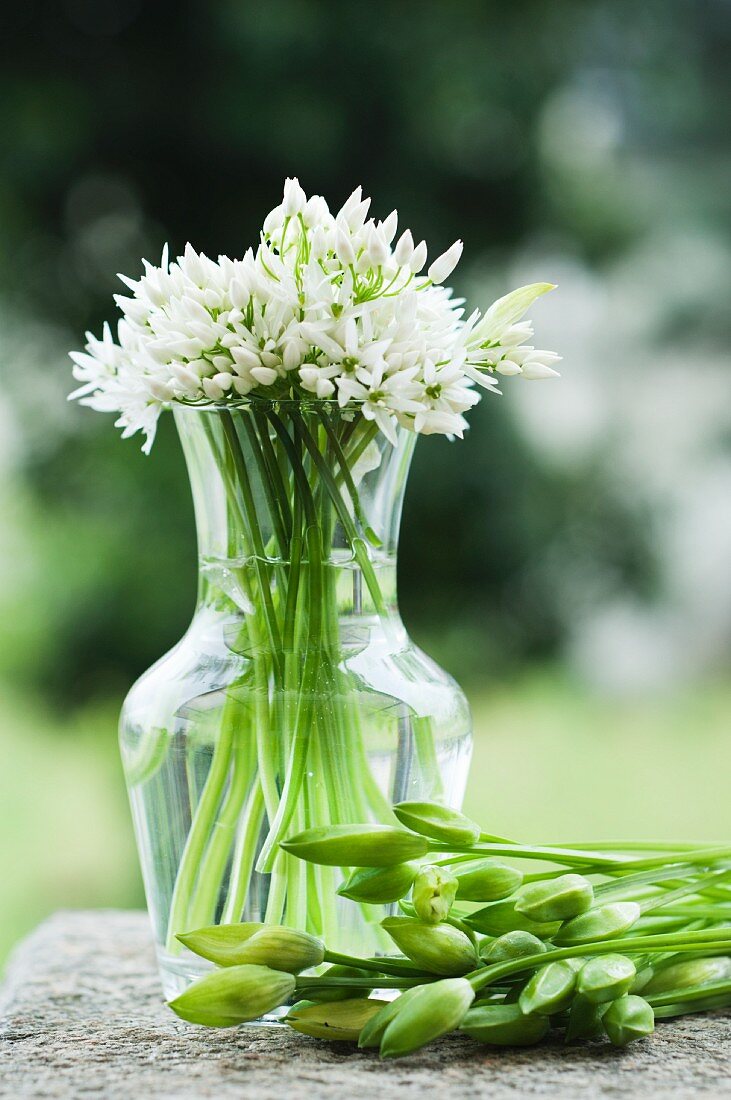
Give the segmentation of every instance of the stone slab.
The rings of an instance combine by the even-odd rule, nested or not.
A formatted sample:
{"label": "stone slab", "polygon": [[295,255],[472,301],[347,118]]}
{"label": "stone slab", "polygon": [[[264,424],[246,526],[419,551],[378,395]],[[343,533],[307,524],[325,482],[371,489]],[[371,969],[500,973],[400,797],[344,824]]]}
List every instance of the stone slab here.
{"label": "stone slab", "polygon": [[567,1047],[552,1045],[521,1051],[492,1051],[461,1037],[449,1037],[418,1054],[397,1062],[382,1063],[374,1052],[359,1052],[347,1044],[324,1043],[278,1027],[247,1027],[215,1032],[182,1023],[163,1005],[146,916],[136,911],[57,912],[17,947],[0,990],[0,1096],[28,1098],[127,1098],[285,1100],[386,1100],[544,1098],[592,1100],[597,1097],[662,1098],[731,1097],[731,1015],[715,1014],[659,1023],[656,1035],[621,1052],[599,1043]]}

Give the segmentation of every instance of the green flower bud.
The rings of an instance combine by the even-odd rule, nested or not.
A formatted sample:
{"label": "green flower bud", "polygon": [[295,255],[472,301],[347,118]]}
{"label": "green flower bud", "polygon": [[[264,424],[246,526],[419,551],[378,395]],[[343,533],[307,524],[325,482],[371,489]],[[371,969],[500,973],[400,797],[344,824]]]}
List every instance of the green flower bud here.
{"label": "green flower bud", "polygon": [[217,925],[202,928],[186,933],[177,934],[176,938],[190,950],[196,954],[221,966],[236,965],[248,960],[239,959],[240,948],[256,933],[265,927],[262,922],[248,922],[248,923]]}
{"label": "green flower bud", "polygon": [[389,866],[425,856],[430,847],[426,838],[395,826],[373,824],[369,825],[336,825],[306,830],[282,842],[280,846],[286,851],[304,860],[319,864],[346,867],[378,867]]}
{"label": "green flower bud", "polygon": [[589,880],[579,874],[565,874],[551,880],[526,884],[520,890],[514,900],[516,911],[538,922],[564,921],[575,917],[589,909],[593,901],[593,887]]}
{"label": "green flower bud", "polygon": [[322,964],[324,956],[324,946],[320,940],[306,933],[281,926],[257,926],[245,924],[214,926],[178,936],[183,943],[198,954],[221,966],[256,964],[291,973],[295,973]]}
{"label": "green flower bud", "polygon": [[451,978],[417,987],[413,997],[406,1002],[401,999],[397,1003],[397,1011],[386,1029],[381,1042],[381,1057],[390,1058],[403,1056],[452,1031],[460,1026],[474,998],[475,994],[470,982],[462,978]]}
{"label": "green flower bud", "polygon": [[496,1046],[527,1046],[536,1044],[544,1038],[550,1027],[548,1018],[537,1015],[525,1015],[518,1004],[490,1004],[473,1007],[469,1010],[465,1017],[460,1030],[481,1042]]}
{"label": "green flower bud", "polygon": [[528,932],[521,930],[514,930],[493,940],[483,940],[479,946],[479,956],[488,964],[503,962],[525,957],[545,952],[548,948],[540,939]]}
{"label": "green flower bud", "polygon": [[533,974],[521,992],[518,1004],[525,1015],[536,1013],[543,1016],[549,1016],[564,1010],[572,999],[576,984],[576,970],[567,959],[546,964]]}
{"label": "green flower bud", "polygon": [[523,872],[494,859],[485,859],[461,864],[455,864],[451,869],[458,882],[457,897],[461,900],[480,902],[490,902],[509,897],[519,888],[523,880]]}
{"label": "green flower bud", "polygon": [[584,996],[576,995],[572,1001],[564,1041],[569,1042],[579,1039],[597,1038],[603,1035],[602,1019],[609,1006],[607,1002],[599,1004],[594,1003]]}
{"label": "green flower bud", "polygon": [[293,1029],[309,1036],[335,1041],[344,1041],[357,1042],[365,1024],[374,1017],[388,1002],[360,997],[327,1004],[318,1004],[302,1007],[294,1006],[284,1019]]}
{"label": "green flower bud", "polygon": [[479,840],[481,833],[479,825],[460,813],[438,803],[422,801],[406,801],[393,806],[394,812],[400,822],[413,831],[431,838],[460,847],[474,844]]}
{"label": "green flower bud", "polygon": [[[336,986],[328,987],[309,989],[311,996],[318,1002],[333,1002],[368,996],[369,989],[358,985],[350,986]],[[359,968],[338,964],[336,964],[323,971],[322,978],[344,978],[348,977],[357,978],[373,978],[373,973]]]}
{"label": "green flower bud", "polygon": [[597,1004],[614,1000],[629,992],[636,975],[636,967],[630,959],[620,954],[609,954],[591,958],[586,961],[579,972],[577,980],[577,990],[591,1002]]}
{"label": "green flower bud", "polygon": [[512,898],[496,902],[475,911],[464,919],[466,924],[480,933],[496,936],[501,936],[505,933],[516,930],[527,931],[540,938],[550,938],[556,934],[561,926],[558,922],[542,923],[534,921],[516,911]]}
{"label": "green flower bud", "polygon": [[295,978],[291,975],[259,965],[240,965],[214,971],[196,982],[176,998],[167,1004],[182,1020],[211,1027],[228,1027],[253,1020],[289,1000],[295,990]]}
{"label": "green flower bud", "polygon": [[638,971],[630,989],[629,992],[633,994],[642,993],[654,975],[655,971],[653,966],[648,963],[642,969]]}
{"label": "green flower bud", "polygon": [[389,904],[403,898],[409,891],[419,870],[419,864],[412,862],[406,862],[387,867],[364,867],[353,870],[347,879],[338,889],[338,894],[351,900],[373,904]]}
{"label": "green flower bud", "polygon": [[712,982],[721,981],[731,978],[731,959],[725,956],[717,957],[702,957],[671,962],[656,969],[653,975],[641,991],[646,995],[652,995],[701,986]]}
{"label": "green flower bud", "polygon": [[654,1030],[654,1014],[651,1006],[641,997],[630,995],[615,1000],[609,1006],[603,1018],[603,1025],[612,1044],[618,1047],[623,1047],[635,1040],[651,1035]]}
{"label": "green flower bud", "polygon": [[457,892],[457,880],[446,868],[434,866],[425,866],[418,872],[413,886],[412,901],[417,916],[428,923],[438,923],[447,917]]}
{"label": "green flower bud", "polygon": [[394,1018],[397,1012],[416,995],[421,986],[416,986],[406,990],[393,1000],[385,1003],[378,1013],[369,1020],[362,1029],[358,1042],[360,1049],[379,1047],[383,1036],[387,1027]]}
{"label": "green flower bud", "polygon": [[466,934],[449,924],[429,924],[417,918],[405,917],[388,917],[380,923],[404,954],[428,972],[441,975],[454,976],[465,974],[476,967],[477,959],[474,946]]}
{"label": "green flower bud", "polygon": [[586,943],[597,940],[608,939],[622,934],[634,925],[641,915],[640,905],[633,902],[609,904],[592,909],[566,922],[554,937],[556,945],[570,945]]}

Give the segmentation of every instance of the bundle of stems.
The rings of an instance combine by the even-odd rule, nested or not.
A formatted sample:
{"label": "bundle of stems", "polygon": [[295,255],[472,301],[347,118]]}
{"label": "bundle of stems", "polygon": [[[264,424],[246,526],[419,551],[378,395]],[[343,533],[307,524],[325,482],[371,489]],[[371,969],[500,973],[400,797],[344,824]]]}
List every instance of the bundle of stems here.
{"label": "bundle of stems", "polygon": [[[230,647],[247,658],[242,674],[227,689],[208,774],[194,810],[173,893],[168,926],[168,950],[179,951],[178,933],[218,920],[227,923],[242,920],[254,869],[267,876],[265,922],[294,926],[331,939],[337,935],[335,872],[326,867],[305,865],[278,846],[289,831],[362,820],[394,823],[394,812],[370,770],[353,682],[342,662],[337,583],[344,564],[350,569],[361,607],[388,626],[388,611],[378,572],[381,541],[366,521],[359,495],[359,471],[379,464],[388,445],[375,424],[358,413],[344,415],[331,402],[274,402],[253,398],[238,410],[202,414],[209,453],[222,475],[227,515],[226,576],[244,608],[237,634],[227,640]],[[434,755],[428,718],[416,730],[426,759]],[[184,432],[186,412],[176,413]],[[211,577],[221,564],[209,562]]]}
{"label": "bundle of stems", "polygon": [[399,911],[382,922],[401,955],[363,958],[332,952],[318,939],[293,930],[253,924],[198,929],[182,937],[188,947],[218,966],[170,1004],[178,1016],[196,1023],[228,1027],[289,1003],[285,1021],[307,1035],[358,1042],[361,1047],[379,1047],[382,1057],[401,1057],[456,1029],[492,1046],[529,1046],[558,1031],[569,1041],[606,1036],[617,1047],[651,1034],[656,1020],[731,1006],[731,846],[626,842],[562,845],[524,845],[486,834],[474,822],[436,803],[399,803],[393,810],[401,825],[343,826],[306,830],[283,844],[290,853],[318,866],[341,866],[351,851],[353,870],[338,892],[363,904],[399,903]]}

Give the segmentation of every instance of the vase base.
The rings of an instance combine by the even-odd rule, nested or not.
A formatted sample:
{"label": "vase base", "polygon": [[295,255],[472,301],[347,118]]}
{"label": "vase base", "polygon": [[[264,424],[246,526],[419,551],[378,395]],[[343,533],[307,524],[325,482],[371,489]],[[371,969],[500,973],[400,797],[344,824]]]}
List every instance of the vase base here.
{"label": "vase base", "polygon": [[194,982],[203,977],[214,969],[213,964],[193,955],[188,951],[183,951],[179,954],[173,954],[162,949],[157,949],[157,961],[164,996],[167,1001],[172,1000],[188,989]]}

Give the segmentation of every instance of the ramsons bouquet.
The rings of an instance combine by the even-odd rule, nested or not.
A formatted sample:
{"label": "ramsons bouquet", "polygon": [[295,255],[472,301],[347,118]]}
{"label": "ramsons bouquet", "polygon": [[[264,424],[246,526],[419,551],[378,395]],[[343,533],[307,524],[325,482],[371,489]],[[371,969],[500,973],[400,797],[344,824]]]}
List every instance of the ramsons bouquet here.
{"label": "ramsons bouquet", "polygon": [[[123,314],[114,337],[109,327],[72,358],[80,386],[72,396],[97,410],[115,412],[125,437],[141,430],[149,452],[161,410],[173,408],[193,484],[201,560],[198,608],[184,640],[131,690],[122,718],[122,749],[162,966],[184,984],[196,971],[192,955],[183,967],[177,933],[209,923],[250,918],[287,923],[342,943],[348,930],[334,910],[335,868],[304,865],[278,846],[288,831],[360,821],[393,822],[392,802],[416,794],[459,800],[469,755],[469,713],[458,686],[410,643],[396,611],[395,554],[401,501],[413,442],[418,434],[463,435],[466,412],[503,377],[551,378],[558,356],[535,348],[525,312],[552,284],[532,283],[471,314],[445,285],[463,252],[460,240],[428,265],[427,247],[406,230],[397,237],[397,213],[375,222],[359,187],[335,214],[320,195],[307,198],[296,179],[288,179],[281,203],[265,217],[258,247],[238,259],[210,259],[188,247],[176,261],[146,266],[139,280],[122,277],[131,294],[115,299]],[[369,921],[373,946],[383,934],[365,913],[354,940],[361,947]]]}
{"label": "ramsons bouquet", "polygon": [[494,303],[483,315],[478,310],[465,317],[463,305],[443,285],[461,259],[462,241],[457,241],[427,267],[427,243],[416,244],[407,228],[392,248],[399,220],[395,210],[381,223],[367,217],[370,203],[358,187],[335,215],[321,196],[307,197],[296,179],[286,180],[282,203],[265,217],[259,247],[235,261],[221,255],[216,262],[187,246],[183,256],[170,263],[165,249],[159,268],[144,262],[145,274],[138,280],[120,276],[132,293],[114,298],[124,316],[118,324],[116,343],[107,324],[100,340],[89,334],[85,352],[73,352],[74,375],[82,384],[71,396],[100,411],[117,412],[125,435],[143,430],[149,451],[160,411],[172,403],[230,403],[240,399],[332,399],[362,416],[394,442],[396,422],[418,433],[464,434],[464,413],[480,399],[472,384],[495,391],[499,375],[539,379],[555,376],[556,353],[536,350],[530,343],[534,331],[522,315],[552,284],[539,283],[521,288]]}

